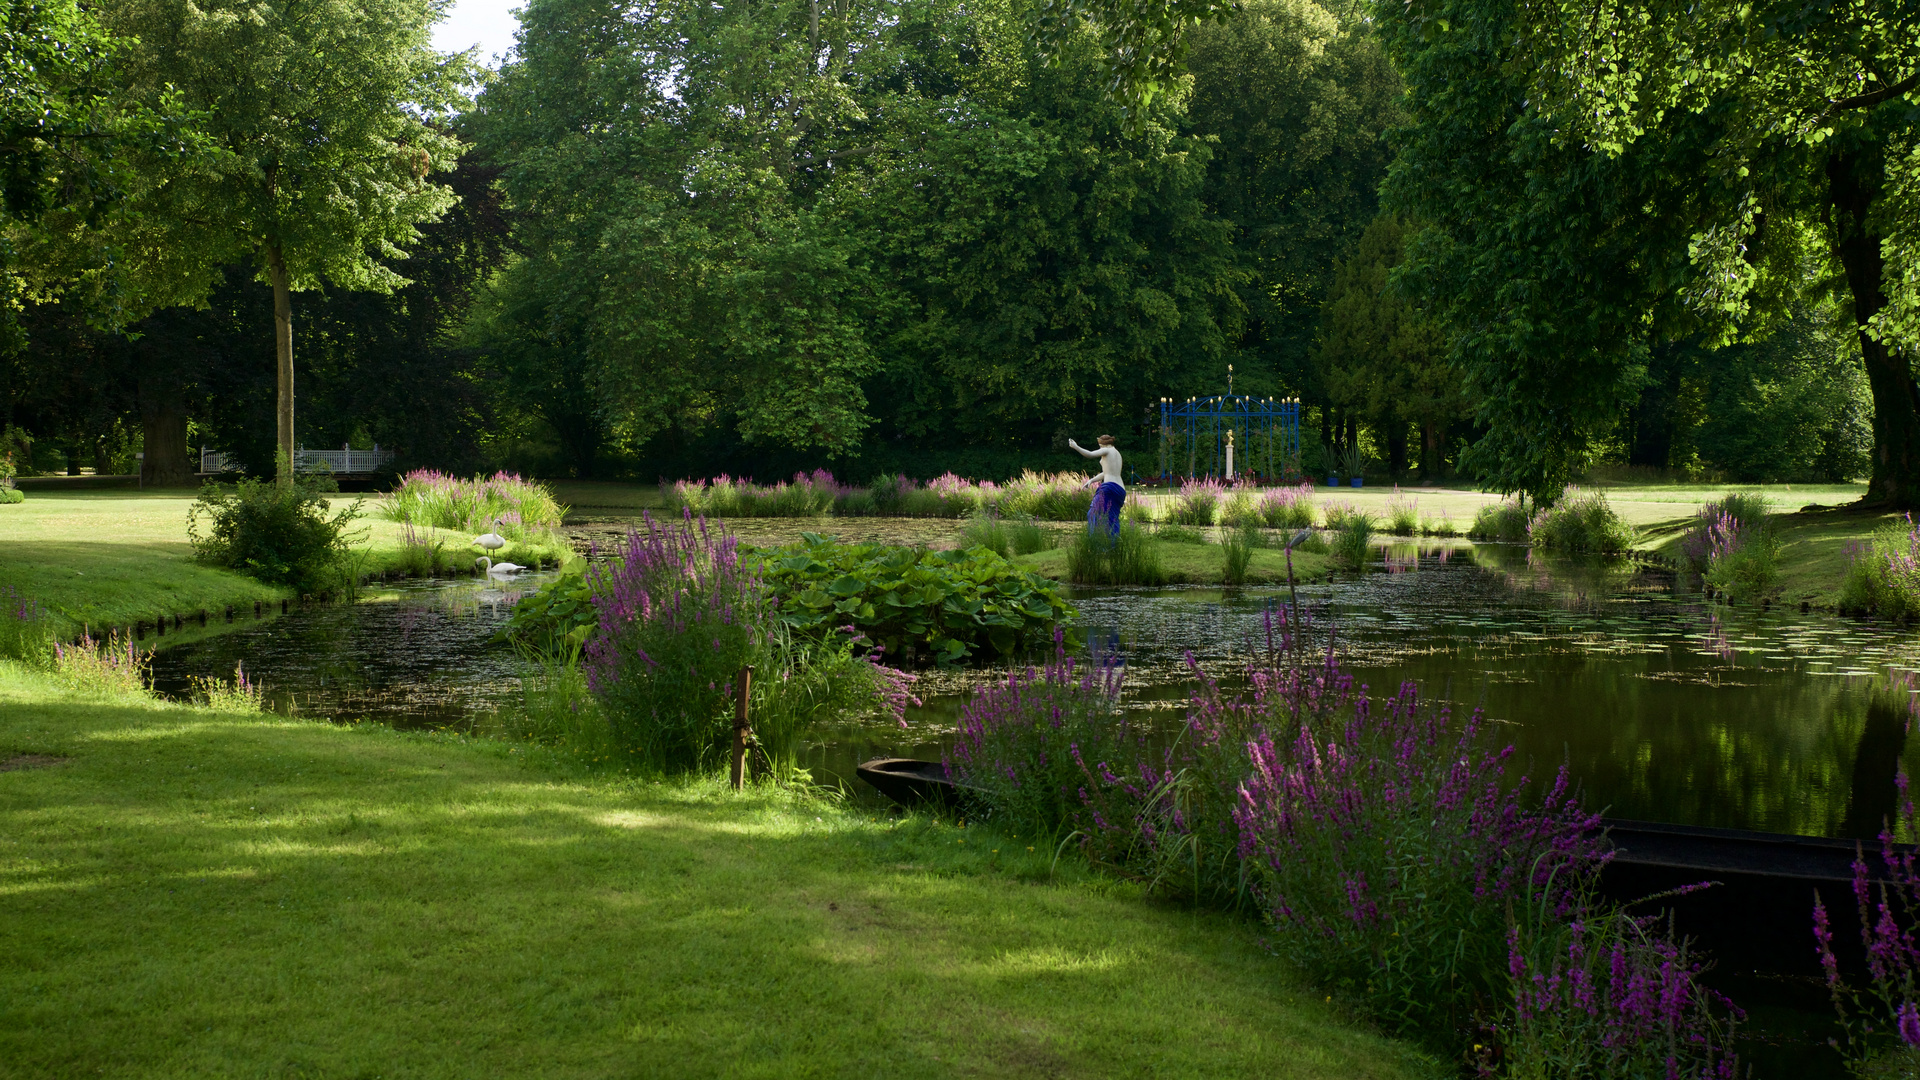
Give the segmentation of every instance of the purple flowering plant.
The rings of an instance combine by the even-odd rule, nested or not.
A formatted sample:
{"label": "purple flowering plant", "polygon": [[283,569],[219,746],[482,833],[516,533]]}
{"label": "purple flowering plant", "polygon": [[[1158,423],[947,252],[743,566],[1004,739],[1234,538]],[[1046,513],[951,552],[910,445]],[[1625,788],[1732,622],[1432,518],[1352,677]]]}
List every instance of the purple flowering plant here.
{"label": "purple flowering plant", "polygon": [[45,607],[36,599],[10,586],[0,586],[0,658],[8,658],[30,663],[43,663],[49,659],[52,640]]}
{"label": "purple flowering plant", "polygon": [[[1858,853],[1853,864],[1852,892],[1859,912],[1860,938],[1866,957],[1868,986],[1863,990],[1850,984],[1841,974],[1833,945],[1833,929],[1823,900],[1817,895],[1812,919],[1817,950],[1846,1040],[1845,1054],[1860,1063],[1879,1055],[1905,1055],[1920,1061],[1920,918],[1920,857],[1912,846],[1896,844],[1891,823],[1880,832],[1880,875],[1871,874],[1865,852]],[[1899,794],[1898,824],[1907,836],[1920,835],[1907,774],[1902,770],[1895,776]]]}

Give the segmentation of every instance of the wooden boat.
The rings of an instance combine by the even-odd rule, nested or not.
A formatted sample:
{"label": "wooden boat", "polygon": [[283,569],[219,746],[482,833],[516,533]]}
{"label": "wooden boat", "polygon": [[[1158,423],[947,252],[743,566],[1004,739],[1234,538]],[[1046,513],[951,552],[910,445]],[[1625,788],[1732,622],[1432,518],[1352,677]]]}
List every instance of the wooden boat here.
{"label": "wooden boat", "polygon": [[969,804],[969,790],[949,779],[943,763],[905,758],[878,758],[856,766],[857,775],[895,802],[908,807],[929,806],[945,809],[963,809]]}

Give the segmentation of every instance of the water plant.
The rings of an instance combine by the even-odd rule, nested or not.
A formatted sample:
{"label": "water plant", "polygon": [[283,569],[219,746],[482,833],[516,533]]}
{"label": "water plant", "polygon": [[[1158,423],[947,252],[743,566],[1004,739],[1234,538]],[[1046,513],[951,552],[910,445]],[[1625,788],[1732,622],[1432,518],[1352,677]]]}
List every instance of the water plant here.
{"label": "water plant", "polygon": [[1421,514],[1420,532],[1426,536],[1437,537],[1452,537],[1460,535],[1449,512],[1442,510],[1434,514]]}
{"label": "water plant", "polygon": [[1417,499],[1402,496],[1397,484],[1394,489],[1394,496],[1387,501],[1387,531],[1398,536],[1413,536],[1419,533],[1420,518]]}
{"label": "water plant", "polygon": [[958,664],[980,652],[1009,656],[1046,640],[1056,625],[1075,613],[1054,582],[1019,568],[999,555],[981,548],[940,551],[894,545],[841,543],[815,534],[805,534],[799,543],[749,556],[777,608],[778,621],[796,630],[819,634],[848,625],[895,658],[911,654],[941,664]]}
{"label": "water plant", "polygon": [[446,538],[437,535],[431,525],[423,529],[409,522],[402,525],[402,546],[395,569],[413,576],[424,577],[436,575],[449,564]]}
{"label": "water plant", "polygon": [[191,699],[197,704],[218,712],[249,714],[256,714],[266,711],[263,687],[248,678],[242,662],[236,662],[232,680],[214,676],[194,676],[189,679]]}
{"label": "water plant", "polygon": [[1315,521],[1312,484],[1304,484],[1269,488],[1262,492],[1257,504],[1258,513],[1265,527],[1279,529],[1313,528]]}
{"label": "water plant", "polygon": [[502,470],[489,477],[477,475],[466,480],[428,468],[406,473],[392,493],[378,507],[380,515],[396,522],[477,534],[497,527],[503,535],[522,540],[531,532],[543,532],[559,527],[566,511],[545,485]]}
{"label": "water plant", "polygon": [[1206,527],[1214,524],[1217,508],[1225,492],[1225,486],[1216,480],[1206,479],[1195,480],[1189,479],[1183,483],[1178,493],[1174,496],[1168,517],[1171,522],[1184,525]]}
{"label": "water plant", "polygon": [[1516,499],[1508,498],[1495,503],[1485,504],[1478,509],[1473,524],[1469,527],[1468,535],[1476,539],[1513,543],[1525,543],[1528,539],[1529,517],[1523,505]]}
{"label": "water plant", "polygon": [[1116,537],[1084,531],[1077,533],[1066,549],[1069,580],[1076,584],[1099,585],[1156,585],[1165,583],[1165,575],[1153,535],[1136,523],[1126,522]]}
{"label": "water plant", "polygon": [[1842,611],[1875,615],[1888,620],[1905,621],[1920,616],[1920,527],[1907,515],[1894,522],[1879,528],[1867,543],[1849,545],[1849,565],[1841,590],[1839,605]]}
{"label": "water plant", "polygon": [[1335,557],[1351,568],[1357,568],[1365,564],[1371,552],[1371,540],[1374,529],[1374,519],[1371,513],[1358,510],[1351,510],[1341,516],[1339,525],[1335,528],[1330,547]]}
{"label": "water plant", "polygon": [[1912,837],[1920,826],[1904,768],[1896,773],[1898,798],[1895,821],[1884,823],[1879,838],[1881,875],[1870,875],[1865,853],[1857,855],[1853,865],[1852,893],[1859,913],[1859,939],[1866,955],[1868,981],[1864,990],[1849,983],[1840,972],[1833,945],[1833,930],[1825,903],[1817,892],[1813,915],[1814,938],[1830,992],[1846,1041],[1845,1052],[1863,1074],[1887,1066],[1886,1076],[1913,1074],[1898,1070],[1899,1063],[1920,1064],[1920,855],[1894,845],[1895,825]]}

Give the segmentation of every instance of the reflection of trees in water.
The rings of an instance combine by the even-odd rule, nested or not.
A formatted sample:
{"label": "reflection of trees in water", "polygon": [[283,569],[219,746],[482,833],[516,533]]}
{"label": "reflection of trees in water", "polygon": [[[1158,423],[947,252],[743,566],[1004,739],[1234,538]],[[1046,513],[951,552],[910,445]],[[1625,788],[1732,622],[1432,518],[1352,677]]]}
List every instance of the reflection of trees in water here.
{"label": "reflection of trees in water", "polygon": [[1623,594],[1670,588],[1669,574],[1652,572],[1630,560],[1618,557],[1557,555],[1527,546],[1506,544],[1476,544],[1470,549],[1473,563],[1491,572],[1509,593],[1545,595],[1563,607],[1590,608]]}

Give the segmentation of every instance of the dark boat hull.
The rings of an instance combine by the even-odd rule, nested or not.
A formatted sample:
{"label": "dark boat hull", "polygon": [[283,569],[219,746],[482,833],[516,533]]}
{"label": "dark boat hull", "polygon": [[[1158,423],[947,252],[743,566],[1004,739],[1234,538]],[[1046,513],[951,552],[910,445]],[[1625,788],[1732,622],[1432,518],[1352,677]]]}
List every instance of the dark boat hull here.
{"label": "dark boat hull", "polygon": [[964,810],[972,803],[969,790],[951,781],[943,764],[915,759],[879,758],[860,764],[856,769],[857,775],[896,803],[912,808],[921,807],[949,810]]}

